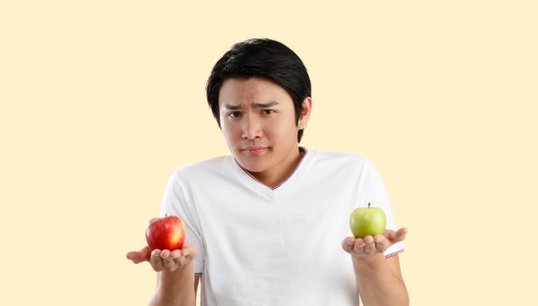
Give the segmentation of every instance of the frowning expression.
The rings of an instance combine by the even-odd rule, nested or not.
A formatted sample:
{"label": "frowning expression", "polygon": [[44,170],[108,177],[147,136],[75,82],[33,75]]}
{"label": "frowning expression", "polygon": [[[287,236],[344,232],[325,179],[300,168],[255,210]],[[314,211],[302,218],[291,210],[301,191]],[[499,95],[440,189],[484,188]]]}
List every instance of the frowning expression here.
{"label": "frowning expression", "polygon": [[292,99],[287,91],[274,82],[259,77],[251,77],[245,79],[233,78],[225,80],[219,91],[219,107],[221,128],[227,144],[231,152],[240,166],[250,172],[257,178],[263,181],[267,180],[272,181],[282,176],[294,168],[299,159],[299,153],[297,136],[299,129],[305,127],[310,113],[311,99],[307,98],[303,103],[303,111],[297,123]]}

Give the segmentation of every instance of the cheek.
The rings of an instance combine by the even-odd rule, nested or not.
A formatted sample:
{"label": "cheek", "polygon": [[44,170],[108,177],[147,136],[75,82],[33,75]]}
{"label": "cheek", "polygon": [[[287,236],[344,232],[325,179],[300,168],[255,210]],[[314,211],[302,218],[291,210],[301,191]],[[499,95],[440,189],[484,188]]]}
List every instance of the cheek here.
{"label": "cheek", "polygon": [[266,129],[265,134],[265,135],[269,137],[278,138],[283,140],[288,138],[292,139],[296,138],[297,134],[297,127],[294,122],[284,121],[280,121],[282,122],[275,122],[270,128]]}
{"label": "cheek", "polygon": [[238,137],[239,139],[241,138],[241,134],[239,130],[240,129],[234,128],[229,124],[221,124],[221,131],[224,137],[228,143],[231,143],[237,141]]}

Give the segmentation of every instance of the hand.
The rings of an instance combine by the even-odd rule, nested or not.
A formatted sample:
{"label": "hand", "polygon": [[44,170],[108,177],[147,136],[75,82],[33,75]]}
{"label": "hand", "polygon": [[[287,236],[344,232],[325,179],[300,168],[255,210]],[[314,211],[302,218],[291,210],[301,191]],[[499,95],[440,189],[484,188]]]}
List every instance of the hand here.
{"label": "hand", "polygon": [[[138,252],[136,251],[132,251],[127,253],[126,257],[134,263],[136,264],[140,263],[144,261],[149,261],[151,253],[148,245],[143,248]],[[160,218],[154,218],[150,219],[149,223],[151,223],[159,219]]]}
{"label": "hand", "polygon": [[386,249],[396,243],[404,240],[407,233],[407,228],[402,228],[397,231],[391,230],[386,230],[384,234],[380,234],[375,236],[368,236],[361,238],[347,237],[342,242],[342,248],[347,252],[351,254],[353,259],[363,260],[373,258],[380,254],[383,254]]}
{"label": "hand", "polygon": [[196,255],[196,250],[194,246],[187,244],[185,244],[182,249],[172,251],[168,250],[162,250],[156,249],[150,252],[148,245],[139,251],[131,251],[125,256],[134,263],[137,264],[148,260],[153,269],[158,272],[165,270],[172,271],[182,268],[190,264],[194,259]]}

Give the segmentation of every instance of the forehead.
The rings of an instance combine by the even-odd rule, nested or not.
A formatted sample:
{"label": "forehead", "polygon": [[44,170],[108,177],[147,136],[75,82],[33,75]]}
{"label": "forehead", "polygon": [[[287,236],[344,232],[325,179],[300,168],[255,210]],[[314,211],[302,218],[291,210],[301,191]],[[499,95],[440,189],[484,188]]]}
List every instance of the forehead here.
{"label": "forehead", "polygon": [[236,104],[240,103],[263,102],[267,100],[274,100],[282,103],[288,100],[292,103],[291,97],[284,88],[273,81],[257,77],[252,77],[248,78],[231,78],[224,81],[219,92],[219,105],[226,103]]}

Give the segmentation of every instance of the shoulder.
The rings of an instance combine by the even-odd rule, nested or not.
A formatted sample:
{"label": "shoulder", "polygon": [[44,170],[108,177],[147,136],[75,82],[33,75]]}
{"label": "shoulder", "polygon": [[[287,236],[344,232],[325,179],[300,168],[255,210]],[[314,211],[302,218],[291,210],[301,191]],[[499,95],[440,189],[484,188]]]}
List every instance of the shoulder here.
{"label": "shoulder", "polygon": [[326,167],[342,169],[351,169],[356,170],[373,167],[373,163],[367,156],[357,153],[344,152],[324,151],[309,150],[309,154],[310,153],[315,156],[315,160],[314,164],[318,167]]}
{"label": "shoulder", "polygon": [[230,162],[234,159],[230,156],[220,156],[205,160],[193,162],[182,166],[178,168],[173,171],[171,179],[177,182],[193,181],[200,179],[207,180],[211,180],[212,177],[225,175],[225,174],[231,172],[227,170],[229,170]]}

